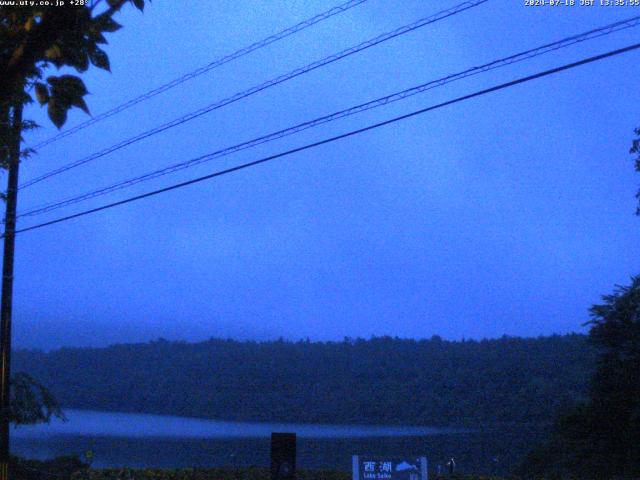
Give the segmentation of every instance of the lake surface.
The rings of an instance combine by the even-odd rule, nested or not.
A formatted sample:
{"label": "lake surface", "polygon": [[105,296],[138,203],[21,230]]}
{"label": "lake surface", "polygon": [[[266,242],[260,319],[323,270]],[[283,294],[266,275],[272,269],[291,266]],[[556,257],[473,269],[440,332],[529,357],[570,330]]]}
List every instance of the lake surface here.
{"label": "lake surface", "polygon": [[[387,455],[391,456],[426,455],[432,467],[454,456],[461,470],[500,473],[514,466],[538,435],[529,431],[438,428],[433,427],[338,425],[233,422],[160,415],[113,413],[66,409],[65,413],[69,421],[65,422],[56,419],[49,425],[26,426],[12,429],[11,451],[15,454],[29,458],[45,459],[74,453],[84,459],[87,450],[92,452],[92,466],[97,468],[112,467],[156,467],[160,468],[269,465],[271,432],[294,432],[298,435],[297,450],[298,468],[305,469],[325,468],[350,471],[352,454]],[[501,460],[498,464],[493,460],[497,456]]]}
{"label": "lake surface", "polygon": [[270,437],[271,432],[295,432],[299,438],[336,438],[433,435],[447,433],[453,433],[460,430],[429,427],[340,425],[232,422],[162,415],[119,413],[66,409],[67,423],[55,418],[50,424],[18,427],[12,431],[15,438],[28,439],[57,436],[78,436],[134,438],[195,438],[210,439],[253,438]]}

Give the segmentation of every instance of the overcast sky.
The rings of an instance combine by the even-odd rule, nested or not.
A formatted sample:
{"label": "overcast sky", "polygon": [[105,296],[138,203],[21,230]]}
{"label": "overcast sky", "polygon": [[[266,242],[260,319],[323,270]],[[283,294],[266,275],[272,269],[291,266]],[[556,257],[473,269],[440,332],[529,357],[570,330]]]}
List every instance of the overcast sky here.
{"label": "overcast sky", "polygon": [[[167,339],[201,340],[213,336],[258,339],[277,338],[323,340],[382,335],[422,338],[437,334],[448,339],[544,335],[585,330],[589,306],[640,271],[640,219],[634,216],[638,183],[629,149],[638,117],[640,53],[633,52],[465,102],[282,159],[148,199],[17,236],[14,327],[16,347],[56,347]],[[492,0],[482,5],[344,59],[19,192],[19,210],[91,190],[481,64],[640,13],[640,7],[526,7],[523,0]],[[129,6],[117,18],[125,27],[109,37],[112,74],[92,69],[83,76],[91,94],[86,100],[94,115],[338,4],[340,0],[231,0],[153,1],[142,14]],[[460,2],[370,0],[355,8],[210,72],[83,131],[41,149],[38,155],[22,164],[22,182],[184,114]],[[637,42],[640,29],[634,28],[455,83],[415,97],[39,217],[21,220],[20,228],[164,186],[364,126],[522,76]],[[26,113],[45,127],[26,138],[32,145],[57,133],[39,106],[30,106]],[[87,119],[79,110],[71,114],[65,129]]]}

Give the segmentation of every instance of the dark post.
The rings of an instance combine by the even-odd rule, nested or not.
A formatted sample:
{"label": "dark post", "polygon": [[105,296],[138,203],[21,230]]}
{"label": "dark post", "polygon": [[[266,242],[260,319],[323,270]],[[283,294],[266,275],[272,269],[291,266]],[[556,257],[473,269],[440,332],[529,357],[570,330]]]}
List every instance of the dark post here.
{"label": "dark post", "polygon": [[9,455],[10,389],[11,326],[14,260],[15,233],[19,166],[20,156],[20,141],[22,121],[22,103],[13,106],[10,126],[8,124],[6,138],[9,150],[9,159],[4,238],[0,316],[0,480],[8,480]]}
{"label": "dark post", "polygon": [[447,462],[448,472],[451,476],[452,475],[455,473],[455,466],[456,468],[455,462],[453,457]]}
{"label": "dark post", "polygon": [[272,433],[271,438],[271,480],[295,480],[296,476],[296,433]]}

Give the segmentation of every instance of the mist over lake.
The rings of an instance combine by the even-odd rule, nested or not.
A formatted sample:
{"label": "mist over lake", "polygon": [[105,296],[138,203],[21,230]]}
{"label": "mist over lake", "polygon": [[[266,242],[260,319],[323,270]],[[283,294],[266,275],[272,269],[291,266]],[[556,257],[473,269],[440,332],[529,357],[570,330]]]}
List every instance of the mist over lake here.
{"label": "mist over lake", "polygon": [[233,422],[160,415],[116,413],[74,409],[64,409],[69,421],[65,423],[55,418],[50,425],[22,426],[13,430],[12,453],[29,458],[48,459],[65,455],[77,455],[87,462],[87,452],[91,452],[91,465],[96,468],[123,467],[191,468],[269,466],[270,432],[294,432],[298,435],[297,450],[297,466],[302,469],[327,469],[349,471],[351,467],[351,456],[355,454],[370,454],[400,456],[409,454],[426,455],[432,467],[445,463],[453,455],[463,471],[477,470],[502,474],[516,465],[529,444],[544,435],[545,430],[538,427],[464,429],[416,426],[350,425],[283,423]]}
{"label": "mist over lake", "polygon": [[86,459],[89,450],[93,457],[92,465],[96,467],[192,467],[268,465],[270,436],[272,432],[295,432],[298,437],[298,457],[301,468],[325,468],[349,470],[351,455],[371,452],[382,452],[388,454],[403,454],[409,451],[417,454],[428,452],[435,462],[439,455],[434,446],[441,445],[436,449],[453,451],[452,440],[458,436],[458,443],[464,442],[463,437],[474,432],[469,429],[411,426],[303,424],[286,423],[231,422],[162,415],[135,414],[66,409],[67,423],[55,418],[49,425],[22,426],[13,430],[12,453],[33,458],[46,459],[64,455],[76,454]]}

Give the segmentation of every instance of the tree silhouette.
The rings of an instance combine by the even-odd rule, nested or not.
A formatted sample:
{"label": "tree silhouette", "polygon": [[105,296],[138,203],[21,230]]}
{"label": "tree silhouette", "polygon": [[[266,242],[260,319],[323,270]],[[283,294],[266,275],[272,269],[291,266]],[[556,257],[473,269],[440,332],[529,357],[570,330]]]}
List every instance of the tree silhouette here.
{"label": "tree silhouette", "polygon": [[640,478],[640,276],[632,278],[630,286],[616,288],[614,294],[603,296],[603,303],[592,307],[589,338],[599,351],[597,367],[591,381],[588,400],[560,416],[556,422],[551,441],[545,446],[532,453],[522,471],[531,474],[550,474],[558,476],[578,476],[582,478]]}
{"label": "tree silhouette", "polygon": [[[25,130],[36,127],[35,122],[23,121],[23,106],[33,101],[33,94],[41,105],[47,105],[49,119],[60,129],[66,121],[68,110],[74,107],[90,112],[83,98],[88,92],[82,79],[75,75],[45,76],[47,69],[52,66],[57,68],[70,67],[83,74],[91,64],[106,71],[110,69],[109,57],[100,46],[107,43],[105,34],[117,31],[121,27],[112,17],[128,2],[143,11],[145,0],[107,0],[102,11],[98,13],[97,7],[103,7],[100,0],[80,0],[66,5],[45,6],[40,2],[24,5],[0,7],[0,166],[8,171],[7,189],[3,197],[6,201],[2,281],[2,300],[0,314],[0,480],[8,479],[9,449],[9,421],[17,419],[46,420],[51,416],[47,406],[50,399],[40,385],[24,376],[10,380],[11,330],[14,252],[19,163],[33,151],[21,149],[22,135]],[[11,404],[21,398],[36,409],[18,417]],[[11,384],[20,389],[22,397],[11,395]]]}

